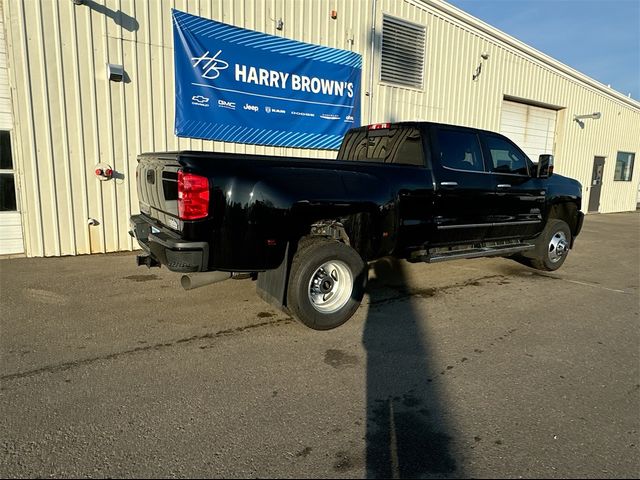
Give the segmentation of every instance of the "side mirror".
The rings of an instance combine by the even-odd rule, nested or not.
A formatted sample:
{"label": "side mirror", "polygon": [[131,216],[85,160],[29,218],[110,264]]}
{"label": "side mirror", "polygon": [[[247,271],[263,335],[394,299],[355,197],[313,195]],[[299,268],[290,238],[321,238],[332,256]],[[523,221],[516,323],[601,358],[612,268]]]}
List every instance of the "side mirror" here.
{"label": "side mirror", "polygon": [[537,169],[537,178],[546,178],[550,177],[553,173],[554,158],[553,155],[547,154],[541,154],[539,158]]}

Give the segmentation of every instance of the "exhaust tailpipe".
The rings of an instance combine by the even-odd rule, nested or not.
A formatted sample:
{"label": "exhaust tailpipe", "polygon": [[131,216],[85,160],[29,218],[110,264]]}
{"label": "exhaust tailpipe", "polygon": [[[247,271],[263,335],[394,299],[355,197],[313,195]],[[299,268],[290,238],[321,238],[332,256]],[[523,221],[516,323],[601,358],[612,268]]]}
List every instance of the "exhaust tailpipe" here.
{"label": "exhaust tailpipe", "polygon": [[233,272],[212,271],[210,272],[203,272],[184,274],[181,278],[181,285],[185,290],[189,290],[230,279]]}

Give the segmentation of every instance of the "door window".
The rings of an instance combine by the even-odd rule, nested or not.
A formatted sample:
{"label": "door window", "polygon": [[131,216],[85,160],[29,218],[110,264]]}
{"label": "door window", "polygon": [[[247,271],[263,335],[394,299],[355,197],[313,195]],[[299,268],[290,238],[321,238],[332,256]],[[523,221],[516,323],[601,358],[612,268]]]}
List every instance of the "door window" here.
{"label": "door window", "polygon": [[492,172],[499,173],[521,175],[529,175],[527,158],[517,147],[507,140],[499,137],[486,135],[484,139],[486,146],[489,151],[491,159],[490,164],[490,169]]}
{"label": "door window", "polygon": [[451,169],[482,172],[485,170],[482,154],[477,134],[470,132],[454,130],[440,129],[437,133],[437,139],[439,148],[440,162],[442,166]]}

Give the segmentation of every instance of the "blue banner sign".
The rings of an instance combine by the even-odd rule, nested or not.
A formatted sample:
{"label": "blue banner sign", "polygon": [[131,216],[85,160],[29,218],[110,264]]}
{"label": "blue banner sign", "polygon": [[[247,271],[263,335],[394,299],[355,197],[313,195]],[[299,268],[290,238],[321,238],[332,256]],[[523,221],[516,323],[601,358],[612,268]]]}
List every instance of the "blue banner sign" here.
{"label": "blue banner sign", "polygon": [[360,124],[360,93],[362,56],[354,52],[300,42],[237,27],[185,13],[174,9],[173,13],[176,98],[175,131],[178,136],[240,143],[320,149],[338,149],[347,130]]}

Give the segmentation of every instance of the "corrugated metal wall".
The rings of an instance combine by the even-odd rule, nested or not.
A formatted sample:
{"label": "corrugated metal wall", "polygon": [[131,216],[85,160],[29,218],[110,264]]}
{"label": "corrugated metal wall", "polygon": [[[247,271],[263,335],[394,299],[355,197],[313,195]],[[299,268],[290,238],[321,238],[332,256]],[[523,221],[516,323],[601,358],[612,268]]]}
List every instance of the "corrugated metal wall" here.
{"label": "corrugated metal wall", "polygon": [[[76,5],[70,0],[6,0],[5,18],[10,42],[14,107],[20,152],[16,152],[23,176],[22,203],[26,220],[26,249],[29,256],[50,256],[127,250],[135,247],[128,234],[128,216],[138,211],[135,184],[136,155],[141,152],[185,149],[285,155],[335,156],[335,152],[306,151],[176,138],[174,134],[174,86],[171,8],[272,34],[343,49],[365,49],[368,41],[367,22],[362,20],[362,10],[367,10],[368,2],[340,2],[340,14],[337,20],[330,19],[330,11],[336,8],[336,1],[261,0],[239,1],[217,0],[162,1],[150,0],[85,0],[85,5]],[[106,63],[123,64],[128,78],[124,83],[108,82]],[[98,162],[110,164],[117,173],[116,181],[100,182],[93,173]],[[277,31],[274,22],[281,17],[285,28]],[[89,217],[100,222],[95,226],[88,226]]]}
{"label": "corrugated metal wall", "polygon": [[[533,50],[514,40],[515,46],[508,44],[493,34],[505,35],[456,9],[433,0],[417,1],[378,0],[377,33],[382,31],[382,15],[388,14],[427,26],[426,66],[424,91],[379,84],[379,58],[374,56],[376,84],[372,101],[372,121],[415,119],[457,124],[499,131],[502,105],[504,97],[558,109],[555,146],[556,172],[576,178],[583,184],[583,205],[587,205],[594,156],[606,156],[600,213],[635,210],[640,168],[636,165],[632,182],[613,181],[617,151],[635,152],[640,158],[640,102],[623,99],[620,94],[609,94],[581,80],[579,72],[574,76],[559,68],[556,61],[546,62],[528,55],[526,50]],[[586,120],[583,129],[573,119],[575,115],[589,114],[601,111],[602,117],[598,120]],[[482,68],[478,80],[471,79],[481,61]],[[486,61],[480,57],[485,52],[490,54]]]}
{"label": "corrugated metal wall", "polygon": [[[594,154],[607,156],[601,211],[620,211],[635,208],[637,173],[633,182],[612,182],[617,150],[640,152],[640,108],[606,94],[513,47],[456,15],[452,7],[414,0],[134,0],[87,0],[79,7],[70,0],[5,0],[4,17],[6,23],[16,138],[16,163],[19,170],[27,256],[44,256],[119,251],[135,248],[127,233],[129,214],[138,212],[135,185],[135,158],[139,152],[187,149],[284,155],[335,156],[335,152],[275,148],[176,138],[173,133],[174,111],[173,48],[170,8],[174,8],[219,21],[311,43],[357,51],[363,55],[363,121],[423,119],[499,130],[502,99],[507,96],[559,107],[556,141],[557,171],[573,176],[588,187]],[[422,91],[379,84],[379,57],[382,14],[389,14],[427,26],[425,83]],[[107,81],[106,63],[123,64],[128,77],[123,84]],[[100,182],[93,173],[98,162],[110,164],[118,174],[116,181]],[[602,111],[602,120],[587,120],[584,130],[572,121],[573,115]],[[477,81],[471,81],[483,51],[491,53]],[[375,33],[371,30],[372,9],[375,2]],[[274,27],[280,17],[285,25],[281,32]],[[332,9],[339,11],[337,21],[329,18]],[[100,224],[89,227],[88,218],[95,218]],[[368,80],[373,71],[373,88]]]}
{"label": "corrugated metal wall", "polygon": [[[7,64],[7,55],[4,23],[3,18],[0,18],[0,130],[12,130],[13,124],[11,110],[11,101],[9,85],[9,78]],[[2,17],[3,4],[0,1],[0,17]]]}

